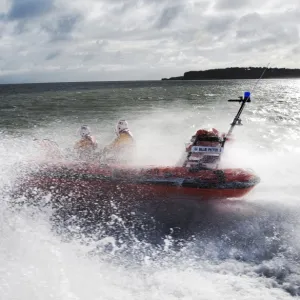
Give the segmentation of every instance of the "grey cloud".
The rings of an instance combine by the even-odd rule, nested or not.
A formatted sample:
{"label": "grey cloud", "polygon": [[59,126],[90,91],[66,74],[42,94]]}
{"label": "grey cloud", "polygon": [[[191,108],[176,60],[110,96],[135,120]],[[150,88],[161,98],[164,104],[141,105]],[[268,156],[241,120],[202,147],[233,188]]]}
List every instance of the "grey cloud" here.
{"label": "grey cloud", "polygon": [[255,12],[253,13],[246,14],[241,17],[240,18],[237,25],[239,29],[240,28],[259,28],[257,27],[262,28],[265,22],[262,16],[258,13]]}
{"label": "grey cloud", "polygon": [[45,59],[46,60],[52,60],[58,57],[59,55],[60,57],[61,51],[57,50],[57,51],[52,52],[47,55]]}
{"label": "grey cloud", "polygon": [[292,55],[299,55],[300,53],[300,45],[299,45],[295,47],[294,46],[291,52]]}
{"label": "grey cloud", "polygon": [[244,52],[259,51],[263,52],[267,51],[267,47],[273,46],[276,45],[277,40],[273,37],[267,37],[265,38],[258,39],[256,40],[243,42],[235,46],[236,52]]}
{"label": "grey cloud", "polygon": [[137,3],[133,2],[135,1],[127,2],[120,1],[119,5],[113,8],[113,12],[116,13],[123,13],[129,10]]}
{"label": "grey cloud", "polygon": [[55,22],[47,22],[49,23],[43,25],[42,27],[50,36],[50,41],[60,41],[69,39],[71,34],[73,31],[77,23],[81,20],[81,16],[79,15],[70,15],[68,16],[61,17]]}
{"label": "grey cloud", "polygon": [[[274,22],[273,16],[265,15],[263,16],[257,13],[253,13],[241,17],[237,25],[238,29],[236,32],[236,38],[238,42],[237,50],[242,52],[249,51],[249,49],[253,48],[262,52],[279,47],[287,47],[296,43],[299,41],[299,32],[296,23],[294,23],[292,18],[291,22],[287,19],[284,25],[280,22]],[[274,19],[282,19],[286,17],[284,13]]]}
{"label": "grey cloud", "polygon": [[214,6],[216,9],[223,10],[227,10],[236,9],[244,7],[248,5],[250,1],[248,0],[217,0]]}
{"label": "grey cloud", "polygon": [[223,16],[220,16],[214,17],[207,21],[207,25],[205,25],[204,29],[210,33],[215,34],[219,34],[222,32],[229,30],[229,27],[236,21],[236,17],[233,15],[227,15]]}
{"label": "grey cloud", "polygon": [[300,14],[300,9],[295,10],[291,10],[273,13],[268,13],[262,14],[256,13],[249,13],[242,16],[237,23],[238,32],[244,30],[249,32],[254,31],[258,31],[263,32],[273,30],[277,31],[278,28],[284,28],[296,26],[299,22]]}
{"label": "grey cloud", "polygon": [[155,26],[156,27],[159,29],[162,29],[169,26],[172,21],[178,16],[180,12],[183,8],[183,6],[179,5],[175,6],[173,6],[164,8],[160,16],[159,17]]}
{"label": "grey cloud", "polygon": [[298,26],[289,26],[289,27],[282,29],[284,28],[277,28],[279,29],[273,32],[273,33],[279,43],[283,43],[285,45],[289,45],[294,44],[294,43],[299,41],[299,31],[297,27]]}
{"label": "grey cloud", "polygon": [[16,24],[14,28],[14,34],[19,35],[25,33],[29,31],[28,25],[26,21],[26,20],[22,19],[24,20],[19,20]]}
{"label": "grey cloud", "polygon": [[104,47],[108,44],[107,40],[97,40],[96,43],[99,47],[99,48],[103,48]]}
{"label": "grey cloud", "polygon": [[252,39],[250,38],[254,39],[258,37],[259,35],[259,30],[255,29],[241,29],[236,31],[236,35],[237,39]]}
{"label": "grey cloud", "polygon": [[83,57],[83,62],[87,62],[92,60],[96,57],[95,56],[94,54],[88,54]]}
{"label": "grey cloud", "polygon": [[53,0],[12,0],[12,4],[7,16],[9,20],[13,20],[30,18],[37,17],[41,15],[43,15],[49,12],[53,9]]}
{"label": "grey cloud", "polygon": [[[179,41],[181,43],[186,43],[193,42],[195,39],[196,35],[198,31],[198,29],[189,29],[187,30],[183,30],[172,32],[172,36],[173,36],[175,40]],[[164,40],[163,41],[163,42],[168,41],[168,35],[166,35]]]}
{"label": "grey cloud", "polygon": [[235,49],[239,52],[245,52],[250,51],[252,48],[256,51],[264,52],[266,51],[275,50],[279,47],[281,48],[283,44],[286,49],[289,45],[294,45],[295,40],[299,39],[299,37],[298,30],[295,29],[289,32],[281,31],[277,31],[277,34],[271,34],[263,35],[259,38],[252,40],[248,40],[239,44]]}

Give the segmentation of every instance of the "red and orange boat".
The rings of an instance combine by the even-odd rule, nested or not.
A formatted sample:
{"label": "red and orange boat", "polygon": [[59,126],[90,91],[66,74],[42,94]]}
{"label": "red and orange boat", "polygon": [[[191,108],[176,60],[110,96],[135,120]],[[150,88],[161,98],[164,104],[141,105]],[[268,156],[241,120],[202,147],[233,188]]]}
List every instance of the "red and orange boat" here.
{"label": "red and orange boat", "polygon": [[[181,167],[134,167],[96,163],[69,162],[47,163],[38,166],[38,170],[30,171],[20,184],[21,190],[32,189],[37,189],[61,195],[70,195],[92,199],[101,195],[120,196],[133,200],[137,199],[162,197],[167,198],[172,197],[193,198],[197,200],[203,200],[241,198],[251,191],[260,181],[259,177],[249,170],[239,169],[199,168],[199,163],[193,165],[193,156],[200,160],[209,158],[205,165],[213,164],[217,165],[227,137],[219,140],[215,131],[211,133],[200,130],[197,134],[201,133],[200,144],[196,144],[197,138],[192,139],[192,143],[187,148],[189,164],[184,163]],[[234,126],[241,123],[239,117],[246,102],[250,102],[249,95],[245,95],[244,99],[236,100],[243,103],[231,126],[227,138],[231,133]],[[219,148],[214,146],[219,142]],[[206,141],[203,140],[204,133]]]}

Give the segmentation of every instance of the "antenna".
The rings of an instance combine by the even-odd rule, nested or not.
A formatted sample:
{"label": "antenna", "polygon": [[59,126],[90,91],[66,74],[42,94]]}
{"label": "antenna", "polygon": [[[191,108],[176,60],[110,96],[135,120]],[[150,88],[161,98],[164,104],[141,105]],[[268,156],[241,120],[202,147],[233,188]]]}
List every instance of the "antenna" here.
{"label": "antenna", "polygon": [[[239,99],[231,99],[227,101],[230,102],[240,102],[241,104],[240,108],[237,113],[233,120],[234,121],[230,124],[231,126],[227,134],[224,138],[222,144],[223,149],[225,144],[228,135],[229,137],[234,128],[234,126],[238,125],[242,125],[242,121],[240,118],[242,112],[247,102],[251,102],[251,97],[250,99],[251,93],[252,92],[247,92],[249,91],[245,92],[244,93],[244,97],[239,97]],[[253,87],[252,89],[253,91],[262,78],[264,74],[268,68],[270,64],[270,62],[265,69],[263,71],[261,75],[256,82]]]}

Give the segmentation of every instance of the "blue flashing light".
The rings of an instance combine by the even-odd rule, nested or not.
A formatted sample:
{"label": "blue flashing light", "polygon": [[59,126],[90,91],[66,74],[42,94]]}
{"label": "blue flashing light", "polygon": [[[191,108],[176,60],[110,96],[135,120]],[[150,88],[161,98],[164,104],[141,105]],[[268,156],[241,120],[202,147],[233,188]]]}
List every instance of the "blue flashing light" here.
{"label": "blue flashing light", "polygon": [[249,99],[251,94],[250,92],[244,92],[244,99]]}

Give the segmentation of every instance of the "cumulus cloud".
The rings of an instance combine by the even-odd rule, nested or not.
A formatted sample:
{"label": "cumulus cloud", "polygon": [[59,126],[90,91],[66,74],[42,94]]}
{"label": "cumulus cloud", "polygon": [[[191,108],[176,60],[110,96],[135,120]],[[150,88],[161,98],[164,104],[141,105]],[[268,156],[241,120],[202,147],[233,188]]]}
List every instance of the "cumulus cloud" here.
{"label": "cumulus cloud", "polygon": [[12,0],[10,9],[9,10],[7,16],[9,20],[32,18],[41,16],[49,12],[53,9],[53,0]]}
{"label": "cumulus cloud", "polygon": [[181,75],[186,71],[219,67],[240,66],[263,66],[270,62],[272,66],[285,67],[300,67],[299,62],[300,55],[299,30],[300,4],[298,0],[267,0],[263,2],[256,0],[212,0],[76,0],[71,1],[57,0],[3,0],[0,5],[0,82],[30,82],[47,81],[155,79]]}

